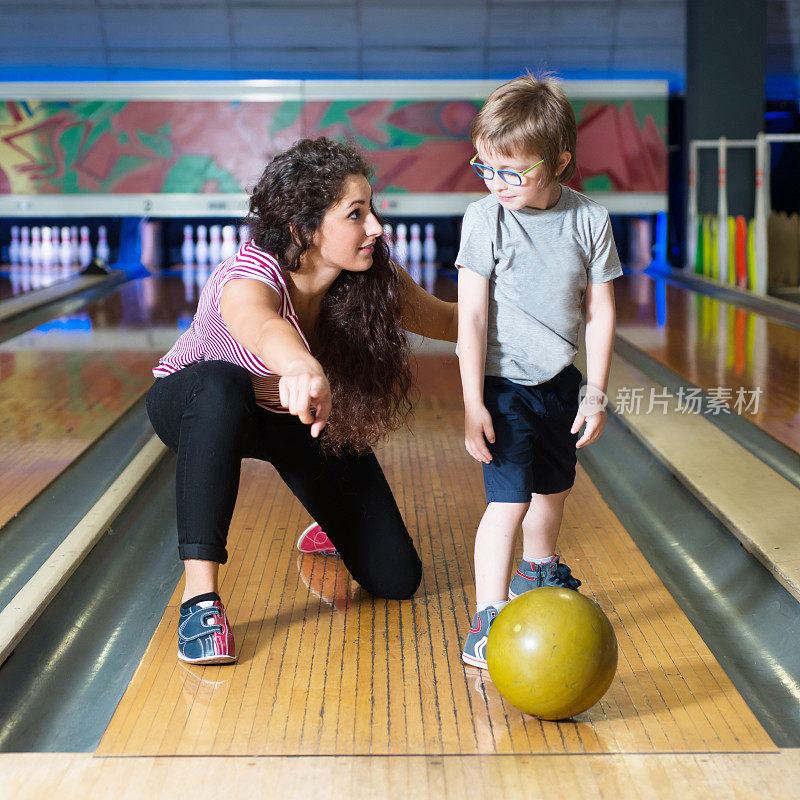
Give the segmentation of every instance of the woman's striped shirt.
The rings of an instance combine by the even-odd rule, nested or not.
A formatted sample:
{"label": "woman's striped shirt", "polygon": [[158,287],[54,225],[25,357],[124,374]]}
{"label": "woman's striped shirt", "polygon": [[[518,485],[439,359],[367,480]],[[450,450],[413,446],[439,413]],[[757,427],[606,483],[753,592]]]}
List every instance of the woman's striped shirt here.
{"label": "woman's striped shirt", "polygon": [[158,378],[173,373],[190,364],[206,360],[223,360],[244,367],[250,374],[254,389],[256,402],[270,411],[287,413],[280,403],[278,388],[279,376],[269,370],[259,358],[234,339],[221,318],[220,301],[223,287],[231,280],[243,278],[257,280],[268,285],[280,296],[279,314],[297,330],[307,349],[308,343],[300,328],[280,265],[272,255],[262,250],[252,242],[248,242],[232,257],[221,263],[210,276],[200,295],[197,309],[190,327],[177,341],[170,351],[162,357],[152,373]]}

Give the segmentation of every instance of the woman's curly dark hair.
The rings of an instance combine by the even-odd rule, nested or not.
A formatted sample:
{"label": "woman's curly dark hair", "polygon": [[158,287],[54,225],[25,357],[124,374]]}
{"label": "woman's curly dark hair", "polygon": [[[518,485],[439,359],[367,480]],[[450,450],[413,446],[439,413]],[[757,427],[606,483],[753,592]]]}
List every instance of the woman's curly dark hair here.
{"label": "woman's curly dark hair", "polygon": [[[408,340],[401,324],[400,268],[390,259],[387,244],[379,237],[374,246],[372,267],[362,272],[342,271],[326,293],[314,332],[316,342],[314,355],[322,365],[332,389],[332,411],[320,441],[325,451],[338,453],[346,449],[365,452],[387,433],[407,422],[412,406],[409,397],[413,384]],[[309,249],[327,211],[343,198],[347,176],[360,175],[370,179],[372,168],[352,145],[322,138],[301,140],[284,152],[275,156],[265,169],[250,198],[248,223],[255,245],[275,256],[286,272],[299,269],[302,255]]]}

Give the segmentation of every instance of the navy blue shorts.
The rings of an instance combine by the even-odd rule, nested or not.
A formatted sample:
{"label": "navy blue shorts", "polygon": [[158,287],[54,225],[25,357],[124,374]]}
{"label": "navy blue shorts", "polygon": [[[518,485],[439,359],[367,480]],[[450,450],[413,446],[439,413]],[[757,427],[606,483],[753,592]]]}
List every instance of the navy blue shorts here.
{"label": "navy blue shorts", "polygon": [[500,377],[486,376],[484,383],[484,403],[491,416],[495,433],[495,442],[488,445],[493,460],[488,464],[482,464],[487,502],[529,502],[532,494],[556,494],[571,488],[575,482],[576,443],[580,435],[569,432],[577,414],[582,374],[573,364],[551,379],[537,386],[525,386]]}

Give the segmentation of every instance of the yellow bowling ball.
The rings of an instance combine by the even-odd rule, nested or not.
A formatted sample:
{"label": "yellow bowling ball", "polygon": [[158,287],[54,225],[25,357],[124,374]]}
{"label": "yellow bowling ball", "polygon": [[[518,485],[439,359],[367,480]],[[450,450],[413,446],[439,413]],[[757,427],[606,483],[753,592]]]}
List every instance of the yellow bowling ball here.
{"label": "yellow bowling ball", "polygon": [[610,622],[597,603],[574,591],[556,587],[544,587],[526,592],[510,602],[500,611],[489,631],[486,654],[489,673],[500,694],[512,705],[524,712],[548,720],[567,719],[590,708],[605,694],[615,675],[618,657],[616,636]]}

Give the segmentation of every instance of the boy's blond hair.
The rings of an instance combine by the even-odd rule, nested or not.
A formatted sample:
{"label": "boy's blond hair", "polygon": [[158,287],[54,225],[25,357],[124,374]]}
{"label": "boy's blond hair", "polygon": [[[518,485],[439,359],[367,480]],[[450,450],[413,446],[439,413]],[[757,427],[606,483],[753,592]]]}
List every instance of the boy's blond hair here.
{"label": "boy's blond hair", "polygon": [[[521,155],[547,158],[543,165],[545,182],[568,182],[575,173],[577,128],[574,112],[560,85],[549,75],[537,78],[529,73],[502,85],[493,91],[471,124],[470,135],[474,144],[480,143],[497,154],[513,158]],[[565,151],[571,153],[570,161],[561,173],[557,172],[560,154]]]}

